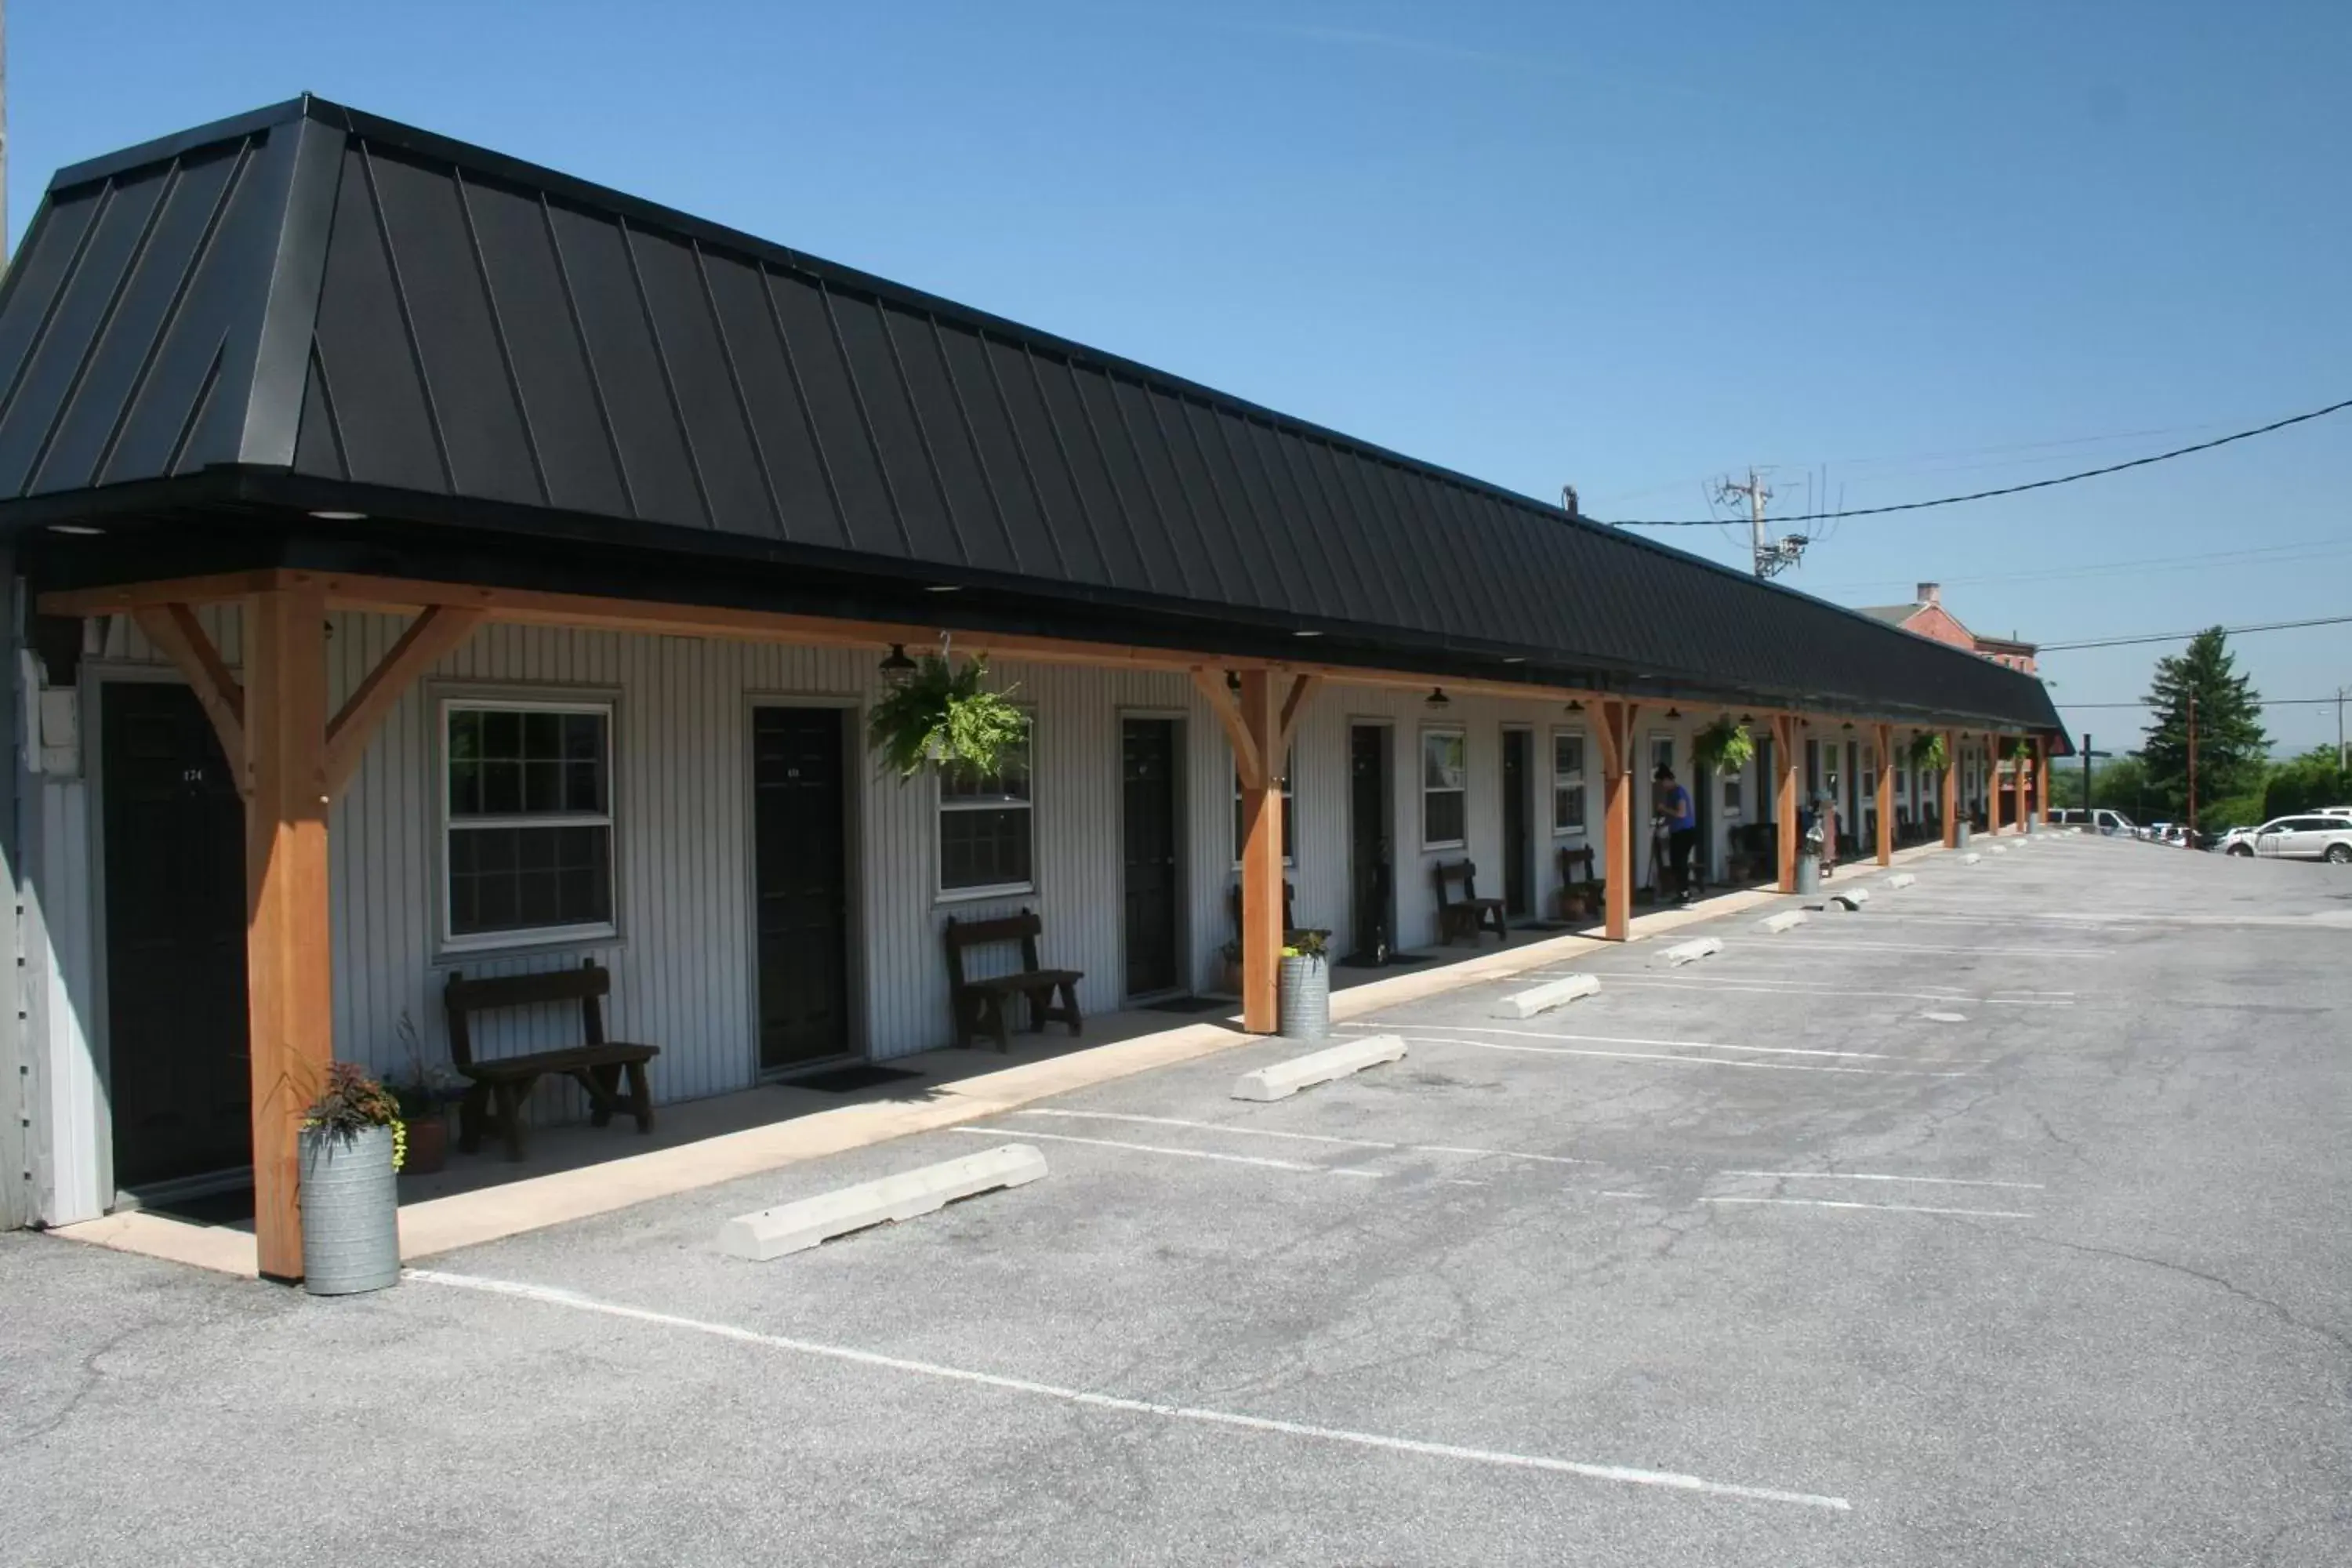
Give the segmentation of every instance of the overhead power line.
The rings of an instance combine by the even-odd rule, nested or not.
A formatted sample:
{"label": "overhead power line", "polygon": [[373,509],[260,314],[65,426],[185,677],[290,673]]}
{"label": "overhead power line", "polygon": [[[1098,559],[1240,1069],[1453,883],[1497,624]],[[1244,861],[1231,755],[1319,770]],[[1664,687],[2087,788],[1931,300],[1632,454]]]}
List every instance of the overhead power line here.
{"label": "overhead power line", "polygon": [[[2123,709],[2137,709],[2156,706],[2152,699],[2143,698],[2127,701],[2075,702],[2058,700],[2053,705],[2063,710]],[[2296,699],[2262,699],[2255,701],[2257,708],[2292,705],[2333,705],[2340,700],[2336,696],[2320,698]]]}
{"label": "overhead power line", "polygon": [[[1820,511],[1778,520],[1781,523],[1824,521],[1913,511],[2024,493],[2134,469],[2210,450],[2273,432],[2352,408],[2352,398],[2220,437],[2129,460],[2039,480],[1935,499],[1864,508]],[[1615,527],[1715,527],[1721,520],[1717,518],[1627,520],[1613,521]]]}
{"label": "overhead power line", "polygon": [[[2163,642],[2189,640],[2213,628],[2201,628],[2194,631],[2177,633],[2138,635],[2063,642],[2046,642],[2036,645],[2040,652],[2048,652]],[[2313,626],[2352,623],[2352,616],[2335,616],[2220,628],[2226,637]]]}

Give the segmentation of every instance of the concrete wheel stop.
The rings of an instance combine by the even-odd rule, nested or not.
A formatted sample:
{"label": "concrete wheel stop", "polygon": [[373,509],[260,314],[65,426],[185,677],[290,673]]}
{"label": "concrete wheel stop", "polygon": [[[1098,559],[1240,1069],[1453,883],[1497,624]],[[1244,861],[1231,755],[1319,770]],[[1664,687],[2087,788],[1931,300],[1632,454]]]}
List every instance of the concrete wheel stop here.
{"label": "concrete wheel stop", "polygon": [[906,1220],[938,1209],[956,1200],[1033,1182],[1047,1173],[1044,1156],[1032,1145],[1012,1143],[729,1219],[721,1226],[718,1239],[721,1252],[761,1262],[814,1247],[832,1238],[886,1223]]}
{"label": "concrete wheel stop", "polygon": [[1240,1075],[1232,1092],[1232,1099],[1252,1101],[1271,1101],[1288,1098],[1305,1089],[1347,1077],[1368,1068],[1403,1058],[1407,1053],[1404,1041],[1395,1035],[1382,1035],[1356,1039]]}

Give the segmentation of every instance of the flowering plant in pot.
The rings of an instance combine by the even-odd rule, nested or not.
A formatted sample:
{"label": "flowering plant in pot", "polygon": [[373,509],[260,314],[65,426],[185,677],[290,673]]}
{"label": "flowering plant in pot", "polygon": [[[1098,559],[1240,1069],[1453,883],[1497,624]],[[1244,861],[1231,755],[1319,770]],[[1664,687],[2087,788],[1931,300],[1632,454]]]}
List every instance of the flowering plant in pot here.
{"label": "flowering plant in pot", "polygon": [[446,1061],[426,1061],[415,1026],[404,1011],[394,1027],[407,1061],[405,1076],[387,1086],[396,1100],[404,1129],[402,1171],[415,1174],[429,1174],[441,1171],[446,1163],[448,1109],[464,1098],[466,1085]]}
{"label": "flowering plant in pot", "polygon": [[1312,929],[1291,931],[1289,942],[1283,948],[1278,969],[1277,1012],[1279,1032],[1284,1037],[1312,1040],[1325,1037],[1329,1029],[1328,981],[1325,933]]}
{"label": "flowering plant in pot", "polygon": [[405,1151],[405,1129],[396,1097],[355,1063],[331,1063],[320,1093],[305,1113],[299,1132],[300,1205],[306,1288],[313,1294],[338,1295],[383,1289],[396,1282],[399,1271],[396,1179]]}
{"label": "flowering plant in pot", "polygon": [[1944,737],[1941,732],[1930,731],[1915,736],[1910,747],[1910,760],[1915,769],[1928,773],[1940,773],[1947,765],[1948,753]]}

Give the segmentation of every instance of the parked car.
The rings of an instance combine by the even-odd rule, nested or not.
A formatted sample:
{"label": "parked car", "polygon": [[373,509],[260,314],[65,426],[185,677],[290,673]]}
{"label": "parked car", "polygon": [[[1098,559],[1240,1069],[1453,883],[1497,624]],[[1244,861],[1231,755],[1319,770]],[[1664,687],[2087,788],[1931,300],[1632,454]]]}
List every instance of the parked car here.
{"label": "parked car", "polygon": [[2094,830],[2105,836],[2132,836],[2137,831],[2135,824],[2121,813],[2108,808],[2095,808],[2087,814],[2081,808],[2053,808],[2050,815],[2052,825]]}
{"label": "parked car", "polygon": [[2317,808],[2315,815],[2352,818],[2352,805],[2335,806]]}
{"label": "parked car", "polygon": [[2252,839],[2259,828],[2253,826],[2242,826],[2230,828],[2221,837],[2217,846],[2219,852],[2252,858],[2253,853]]}
{"label": "parked car", "polygon": [[2352,817],[2322,813],[2273,819],[2224,847],[2228,853],[2243,857],[2325,860],[2333,864],[2352,864]]}

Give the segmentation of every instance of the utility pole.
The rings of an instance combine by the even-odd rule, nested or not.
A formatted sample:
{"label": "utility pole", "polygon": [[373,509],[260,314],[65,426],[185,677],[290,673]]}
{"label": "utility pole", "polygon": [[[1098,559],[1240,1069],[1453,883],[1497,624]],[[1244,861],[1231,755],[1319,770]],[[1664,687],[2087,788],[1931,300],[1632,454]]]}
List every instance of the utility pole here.
{"label": "utility pole", "polygon": [[2096,833],[2096,821],[2092,795],[2094,758],[2110,756],[2108,752],[2094,751],[2091,732],[2084,733],[2081,750],[2083,758],[2084,791],[2083,799],[2084,821],[2086,830]]}
{"label": "utility pole", "polygon": [[2338,769],[2339,774],[2352,770],[2352,762],[2347,762],[2345,718],[2345,707],[2348,695],[2352,695],[2352,688],[2339,687],[2336,699],[2337,713],[2338,742]]}
{"label": "utility pole", "polygon": [[1804,535],[1790,534],[1775,541],[1767,535],[1765,506],[1773,494],[1751,466],[1745,484],[1735,483],[1727,478],[1718,482],[1716,497],[1722,504],[1730,504],[1736,500],[1746,500],[1750,513],[1753,569],[1756,576],[1765,580],[1800,563],[1805,547],[1811,542]]}
{"label": "utility pole", "polygon": [[2196,694],[2192,689],[2188,697],[2187,725],[2187,776],[2188,800],[2186,844],[2192,848],[2196,832],[2197,812],[2196,772],[2197,766]]}

